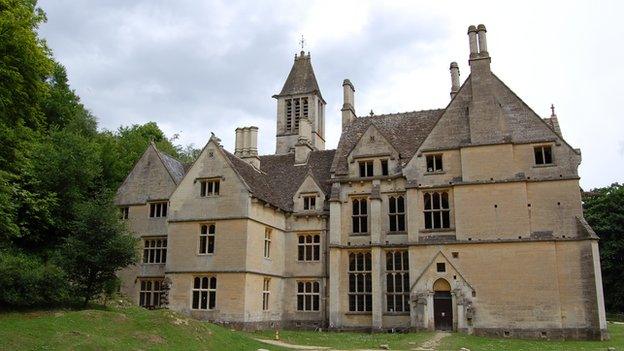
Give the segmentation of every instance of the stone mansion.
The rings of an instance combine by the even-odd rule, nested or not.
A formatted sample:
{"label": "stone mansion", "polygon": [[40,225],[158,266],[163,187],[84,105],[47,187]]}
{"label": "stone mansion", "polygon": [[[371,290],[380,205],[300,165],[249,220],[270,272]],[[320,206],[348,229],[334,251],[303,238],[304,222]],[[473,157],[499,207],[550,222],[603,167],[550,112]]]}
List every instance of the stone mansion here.
{"label": "stone mansion", "polygon": [[[450,103],[439,109],[357,117],[353,84],[346,78],[343,83],[342,132],[336,150],[325,150],[326,102],[317,83],[308,52],[298,54],[281,91],[272,97],[277,101],[276,154],[258,155],[258,127],[236,128],[235,151],[227,151],[213,133],[194,164],[184,165],[150,145],[120,187],[115,200],[132,232],[141,239],[141,262],[120,272],[122,291],[143,307],[159,306],[166,299],[168,308],[196,317],[247,329],[286,327],[373,330],[455,330],[473,334],[531,338],[601,339],[607,337],[597,236],[583,218],[578,171],[582,153],[565,141],[555,114],[542,119],[491,71],[485,25],[468,27],[470,75],[461,83],[458,64],[450,64]],[[166,279],[167,294],[160,294]]]}

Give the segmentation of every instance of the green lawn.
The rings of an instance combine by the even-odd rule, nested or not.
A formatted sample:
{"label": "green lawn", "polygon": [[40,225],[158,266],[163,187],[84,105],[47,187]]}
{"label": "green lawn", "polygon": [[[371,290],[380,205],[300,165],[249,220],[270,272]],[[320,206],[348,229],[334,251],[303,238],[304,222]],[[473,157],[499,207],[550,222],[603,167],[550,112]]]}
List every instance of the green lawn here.
{"label": "green lawn", "polygon": [[[118,306],[77,311],[71,310],[62,310],[0,313],[0,350],[208,350],[256,350],[260,348],[271,350],[285,350],[278,347],[257,342],[255,338],[274,339],[274,331],[268,331],[252,333],[238,332],[209,323],[197,321],[167,310],[149,311],[135,306]],[[624,324],[610,324],[609,329],[611,340],[605,342],[591,341],[537,341],[485,338],[456,333],[441,340],[436,350],[459,350],[462,346],[474,351],[505,350],[513,351],[594,350],[607,350],[608,346],[624,351]],[[281,340],[292,344],[302,345],[329,346],[340,349],[376,349],[382,344],[387,344],[392,349],[413,350],[435,334],[428,332],[397,334],[379,333],[375,334],[301,331],[283,331],[279,332]]]}
{"label": "green lawn", "polygon": [[459,350],[462,346],[471,350],[488,351],[498,350],[537,351],[563,351],[574,350],[591,351],[598,350],[605,351],[610,347],[615,347],[616,350],[624,350],[624,325],[609,323],[608,328],[610,336],[610,340],[606,341],[556,341],[504,339],[499,339],[487,338],[455,333],[450,337],[442,340],[439,350]]}
{"label": "green lawn", "polygon": [[[408,350],[417,347],[425,341],[433,336],[434,332],[404,333],[371,333],[339,332],[290,331],[282,330],[280,333],[280,340],[291,344],[302,345],[327,346],[338,349],[378,349],[381,344],[385,344],[389,345],[390,349],[403,349]],[[251,333],[251,337],[262,339],[274,339],[274,331],[262,331],[260,332]]]}
{"label": "green lawn", "polygon": [[167,350],[255,350],[259,348],[266,348],[272,350],[284,350],[277,347],[265,345],[250,338],[245,334],[208,323],[196,321],[166,310],[149,311],[138,307],[114,307],[77,311],[61,310],[49,311],[0,313],[0,350]]}
{"label": "green lawn", "polygon": [[[442,351],[456,351],[463,347],[475,351],[498,351],[502,350],[511,351],[567,351],[576,350],[589,351],[598,350],[605,351],[610,347],[614,347],[618,350],[624,350],[624,324],[609,324],[609,332],[611,337],[609,341],[563,341],[529,340],[487,338],[467,335],[460,333],[454,333],[447,337],[442,339],[436,349]],[[303,345],[328,346],[347,350],[351,349],[378,348],[380,344],[388,344],[391,349],[402,349],[407,350],[415,348],[434,334],[427,332],[400,334],[392,334],[380,333],[374,334],[358,333],[320,332],[304,331],[280,331],[280,339],[292,344]],[[274,333],[269,331],[253,333],[257,338],[272,338]]]}

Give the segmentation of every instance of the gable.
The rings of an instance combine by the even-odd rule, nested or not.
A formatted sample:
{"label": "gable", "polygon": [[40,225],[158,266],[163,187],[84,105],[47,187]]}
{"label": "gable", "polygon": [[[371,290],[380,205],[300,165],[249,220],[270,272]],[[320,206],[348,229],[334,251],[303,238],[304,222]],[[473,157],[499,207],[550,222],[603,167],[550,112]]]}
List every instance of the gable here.
{"label": "gable", "polygon": [[162,161],[161,155],[154,145],[150,144],[117,191],[115,199],[115,203],[119,205],[144,204],[148,201],[168,199],[175,189],[177,185],[169,171]]}
{"label": "gable", "polygon": [[378,129],[378,128],[371,124],[361,136],[348,155],[348,161],[351,163],[354,159],[371,156],[379,156],[383,155],[394,156],[398,156],[398,152],[394,147]]}
{"label": "gable", "polygon": [[[433,257],[430,262],[420,273],[416,278],[411,288],[412,294],[416,295],[433,291],[434,285],[438,280],[443,279],[450,284],[450,291],[459,291],[466,296],[471,296],[474,290],[470,283],[465,278],[461,271],[454,265],[442,251],[438,251]],[[437,263],[444,263],[445,267],[445,272],[437,272]]]}
{"label": "gable", "polygon": [[[190,168],[170,198],[170,220],[176,220],[213,218],[223,216],[242,215],[246,214],[249,197],[248,187],[236,171],[220,146],[211,139],[204,148],[196,160]],[[208,179],[219,180],[219,195],[202,197],[200,193],[201,181]]]}

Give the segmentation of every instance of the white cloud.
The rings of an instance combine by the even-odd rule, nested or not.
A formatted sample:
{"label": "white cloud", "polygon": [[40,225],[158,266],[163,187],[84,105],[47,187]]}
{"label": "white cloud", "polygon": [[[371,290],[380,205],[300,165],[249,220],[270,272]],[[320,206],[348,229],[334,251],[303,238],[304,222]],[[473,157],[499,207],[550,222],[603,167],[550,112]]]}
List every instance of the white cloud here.
{"label": "white cloud", "polygon": [[301,34],[305,36],[322,92],[327,102],[327,147],[335,147],[339,138],[342,78],[350,78],[356,87],[356,111],[363,116],[371,110],[380,113],[444,107],[449,101],[449,62],[458,61],[463,79],[469,74],[466,28],[470,24],[486,23],[488,30],[488,44],[494,72],[538,113],[545,116],[551,103],[555,104],[564,135],[571,144],[583,150],[582,187],[589,188],[624,180],[624,157],[621,134],[624,127],[618,104],[624,69],[620,63],[624,50],[619,44],[624,32],[618,21],[624,5],[620,2],[525,1],[521,2],[485,1],[458,2],[370,1],[275,1],[258,3],[245,1],[139,1],[75,2],[67,0],[44,0],[39,4],[48,13],[48,23],[42,26],[41,32],[59,60],[67,67],[72,86],[98,118],[103,128],[114,129],[121,125],[156,121],[169,135],[180,133],[179,142],[204,146],[212,130],[222,138],[226,147],[232,149],[235,126],[253,124],[260,127],[260,148],[262,153],[273,153],[275,145],[275,102],[270,96],[279,91],[289,71]]}

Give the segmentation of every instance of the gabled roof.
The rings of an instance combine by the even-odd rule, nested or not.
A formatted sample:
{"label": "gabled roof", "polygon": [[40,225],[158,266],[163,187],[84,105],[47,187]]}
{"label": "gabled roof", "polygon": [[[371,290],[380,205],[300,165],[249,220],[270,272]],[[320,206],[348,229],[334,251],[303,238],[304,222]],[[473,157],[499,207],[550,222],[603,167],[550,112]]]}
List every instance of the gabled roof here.
{"label": "gabled roof", "polygon": [[164,165],[176,184],[179,184],[186,172],[185,166],[181,162],[159,150],[154,146],[160,157]]}
{"label": "gabled roof", "polygon": [[311,64],[310,55],[307,55],[302,51],[299,56],[295,56],[294,63],[288,76],[280,93],[273,97],[292,95],[312,93],[316,93],[322,98],[320,90]]}
{"label": "gabled roof", "polygon": [[331,186],[329,182],[330,174],[330,166],[334,156],[334,150],[318,151],[311,151],[307,164],[303,165],[295,165],[295,158],[294,154],[260,156],[260,171],[230,152],[223,150],[237,173],[241,176],[254,196],[285,211],[293,211],[293,197],[306,177],[310,174],[322,189],[325,194],[329,194]]}
{"label": "gabled roof", "polygon": [[347,173],[348,169],[347,158],[349,154],[369,127],[373,125],[400,154],[401,159],[408,160],[414,155],[433,127],[438,118],[445,111],[442,109],[435,109],[392,114],[376,115],[365,117],[359,117],[350,123],[342,133],[330,171],[338,175]]}

